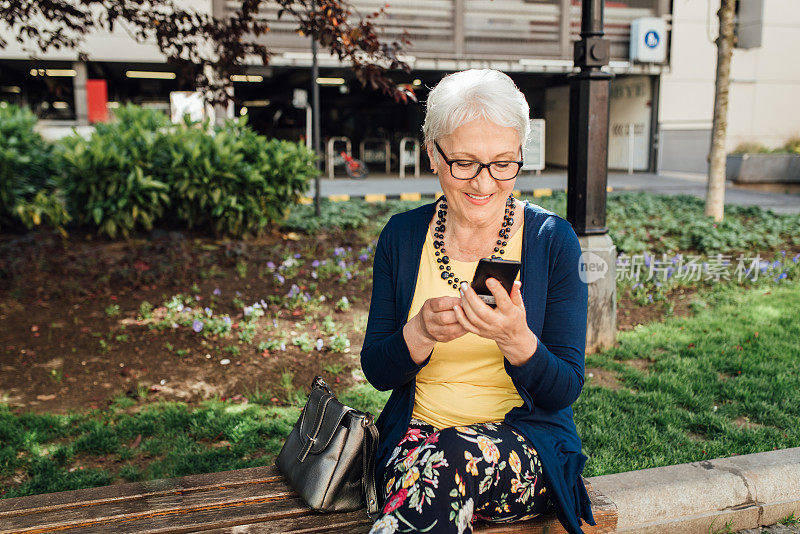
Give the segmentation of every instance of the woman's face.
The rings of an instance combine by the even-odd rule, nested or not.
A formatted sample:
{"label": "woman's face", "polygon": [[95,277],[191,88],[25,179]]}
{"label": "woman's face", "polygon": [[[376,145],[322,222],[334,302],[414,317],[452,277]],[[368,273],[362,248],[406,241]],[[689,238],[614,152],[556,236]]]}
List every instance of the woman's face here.
{"label": "woman's face", "polygon": [[[433,167],[433,171],[439,175],[440,184],[448,202],[448,211],[453,211],[473,225],[482,226],[496,223],[498,215],[503,213],[507,199],[515,184],[517,178],[501,181],[495,180],[489,173],[488,168],[482,168],[479,174],[471,180],[456,179],[451,175],[449,167],[439,153],[438,161],[434,156],[437,148],[428,146],[428,155]],[[519,136],[514,128],[500,126],[484,118],[480,118],[460,126],[448,135],[437,142],[449,160],[458,159],[467,159],[487,163],[494,161],[517,161],[521,158]],[[468,193],[473,196],[488,197],[484,199],[469,198]]]}

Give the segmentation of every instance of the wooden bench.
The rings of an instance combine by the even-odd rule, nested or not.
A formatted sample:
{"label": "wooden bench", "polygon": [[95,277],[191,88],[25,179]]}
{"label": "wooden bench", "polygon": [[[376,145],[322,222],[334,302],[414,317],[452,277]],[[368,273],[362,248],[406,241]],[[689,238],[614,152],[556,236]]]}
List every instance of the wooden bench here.
{"label": "wooden bench", "polygon": [[[364,509],[347,513],[322,514],[311,511],[285,482],[273,465],[239,470],[109,486],[0,500],[0,534],[62,532],[70,533],[187,532],[193,531],[290,533],[313,532],[360,534],[367,533],[371,524]],[[565,531],[553,515],[538,517],[528,521],[508,524],[476,523],[473,531],[484,533],[557,533]],[[583,525],[587,534],[614,532],[617,524],[616,506],[592,488],[587,481],[586,486],[591,499],[596,526]]]}

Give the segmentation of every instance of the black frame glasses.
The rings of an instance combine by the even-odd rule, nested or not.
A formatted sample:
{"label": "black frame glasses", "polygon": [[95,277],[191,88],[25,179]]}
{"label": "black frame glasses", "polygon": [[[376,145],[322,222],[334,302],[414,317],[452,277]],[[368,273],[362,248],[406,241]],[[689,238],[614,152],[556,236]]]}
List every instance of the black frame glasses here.
{"label": "black frame glasses", "polygon": [[[461,180],[469,180],[473,179],[479,175],[483,168],[487,168],[490,175],[494,180],[503,181],[511,180],[517,177],[523,164],[523,160],[515,161],[494,161],[487,163],[483,163],[475,160],[459,159],[449,160],[436,141],[434,143],[437,150],[449,167],[451,176],[456,179]],[[453,163],[464,163],[477,164],[478,166],[476,171],[473,176],[466,178],[456,177],[453,172]],[[517,164],[517,170],[515,174],[508,178],[497,178],[492,172],[492,165],[496,164]],[[520,151],[522,150],[522,146],[520,146]]]}

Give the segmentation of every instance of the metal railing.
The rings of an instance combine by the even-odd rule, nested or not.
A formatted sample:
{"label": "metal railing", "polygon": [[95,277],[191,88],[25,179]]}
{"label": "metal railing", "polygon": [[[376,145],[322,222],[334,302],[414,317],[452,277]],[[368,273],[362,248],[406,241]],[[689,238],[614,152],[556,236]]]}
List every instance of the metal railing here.
{"label": "metal railing", "polygon": [[[420,173],[420,143],[416,138],[410,137],[405,137],[400,141],[399,150],[399,178],[405,178],[406,166],[410,164],[414,164],[414,177],[419,179]],[[412,143],[414,155],[412,162],[406,162],[406,148],[409,143]]]}
{"label": "metal railing", "polygon": [[[513,60],[530,57],[572,59],[571,41],[579,39],[581,12],[580,4],[574,5],[556,0],[531,2],[522,0],[392,0],[383,15],[376,19],[379,36],[388,41],[400,39],[406,29],[413,44],[408,53],[416,57],[444,59],[500,57]],[[627,60],[631,21],[639,17],[660,16],[670,19],[669,3],[664,0],[628,0],[626,8],[624,1],[606,6],[604,12],[606,38],[610,40],[612,60]],[[277,53],[293,52],[306,53],[308,49],[308,39],[297,34],[298,24],[289,17],[276,18],[280,7],[278,3],[264,3],[260,11],[270,24],[270,30],[263,39]],[[373,13],[386,5],[385,0],[350,0],[355,16]],[[226,11],[233,14],[241,2],[231,0],[213,0],[224,3]]]}
{"label": "metal railing", "polygon": [[366,163],[370,163],[368,160],[365,148],[368,143],[373,144],[381,143],[384,148],[385,172],[386,174],[390,174],[391,166],[391,152],[390,143],[388,140],[377,138],[366,138],[359,143],[359,157],[362,162]]}
{"label": "metal railing", "polygon": [[348,156],[352,156],[352,144],[350,138],[343,136],[339,136],[335,137],[332,137],[327,141],[326,146],[325,158],[326,164],[326,169],[329,179],[334,180],[334,170],[336,159],[336,155],[333,151],[335,143],[340,142],[345,143],[345,151]]}

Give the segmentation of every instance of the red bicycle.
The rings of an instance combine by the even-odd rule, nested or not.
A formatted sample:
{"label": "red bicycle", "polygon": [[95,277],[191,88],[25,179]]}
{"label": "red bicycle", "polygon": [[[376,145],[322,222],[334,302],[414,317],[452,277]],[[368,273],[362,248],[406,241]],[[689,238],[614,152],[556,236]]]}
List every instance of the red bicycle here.
{"label": "red bicycle", "polygon": [[364,179],[368,174],[368,169],[365,163],[359,160],[353,158],[343,151],[339,153],[345,161],[345,171],[350,178],[357,179]]}

